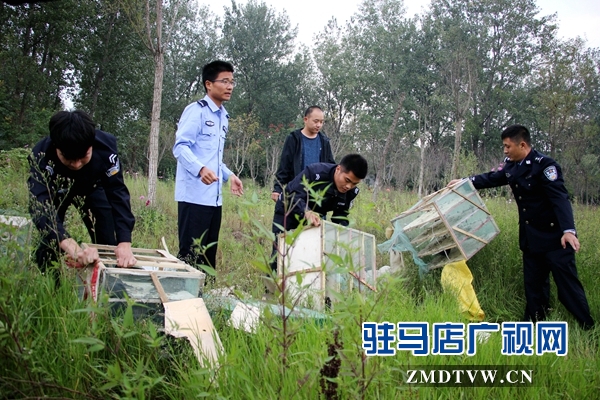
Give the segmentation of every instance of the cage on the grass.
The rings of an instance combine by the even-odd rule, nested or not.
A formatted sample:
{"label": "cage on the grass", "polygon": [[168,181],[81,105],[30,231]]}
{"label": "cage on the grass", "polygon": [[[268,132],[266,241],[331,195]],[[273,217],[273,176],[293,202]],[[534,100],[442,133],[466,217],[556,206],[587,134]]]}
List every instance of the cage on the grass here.
{"label": "cage on the grass", "polygon": [[132,252],[137,260],[136,266],[131,268],[122,268],[116,267],[117,262],[115,252],[116,246],[83,244],[82,246],[96,247],[101,260],[93,266],[84,268],[78,274],[83,290],[83,295],[97,300],[99,292],[106,294],[111,310],[115,312],[126,307],[128,299],[134,302],[132,309],[135,318],[148,318],[165,327],[164,331],[172,336],[186,338],[191,345],[201,365],[210,365],[218,368],[218,355],[223,352],[222,345],[203,300],[200,296],[205,280],[205,274],[179,260],[165,250],[159,250],[132,248]]}
{"label": "cage on the grass", "polygon": [[451,187],[444,188],[425,197],[408,210],[391,220],[394,229],[393,244],[390,248],[399,251],[411,251],[416,262],[428,270],[441,267],[449,263],[469,259],[485,246],[499,233],[499,229],[481,198],[469,179],[464,179]]}
{"label": "cage on the grass", "polygon": [[95,247],[99,253],[101,262],[94,268],[88,268],[78,275],[83,286],[80,295],[97,299],[97,295],[101,291],[106,293],[112,309],[116,309],[126,306],[127,297],[143,307],[135,310],[143,315],[144,311],[151,312],[161,308],[161,298],[153,279],[153,275],[159,280],[170,301],[191,299],[199,297],[200,291],[204,284],[205,277],[204,273],[192,267],[163,250],[151,249],[132,248],[132,252],[138,261],[135,268],[120,268],[116,266],[115,246],[92,244],[87,246]]}
{"label": "cage on the grass", "polygon": [[319,310],[323,310],[327,298],[331,299],[332,291],[339,293],[360,287],[375,290],[376,286],[376,243],[373,235],[324,220],[320,227],[305,228],[296,238],[292,244],[288,246],[285,240],[285,235],[281,234],[278,239],[278,274],[280,278],[286,276],[286,285],[290,290],[290,295],[301,297],[305,305]]}

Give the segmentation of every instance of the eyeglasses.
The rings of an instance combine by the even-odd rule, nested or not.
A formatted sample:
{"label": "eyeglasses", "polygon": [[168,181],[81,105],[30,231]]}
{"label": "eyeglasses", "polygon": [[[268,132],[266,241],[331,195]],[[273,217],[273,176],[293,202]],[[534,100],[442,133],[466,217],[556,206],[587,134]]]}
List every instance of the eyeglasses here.
{"label": "eyeglasses", "polygon": [[222,83],[227,86],[232,85],[230,86],[235,87],[237,82],[232,80],[232,81],[224,79],[220,79],[222,80],[214,80],[211,82],[218,82]]}

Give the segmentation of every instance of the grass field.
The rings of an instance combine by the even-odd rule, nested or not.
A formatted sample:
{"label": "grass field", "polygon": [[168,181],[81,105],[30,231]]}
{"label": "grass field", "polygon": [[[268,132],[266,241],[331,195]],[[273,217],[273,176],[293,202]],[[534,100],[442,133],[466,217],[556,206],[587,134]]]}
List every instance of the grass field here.
{"label": "grass field", "polygon": [[[226,325],[227,315],[216,313],[212,317],[225,349],[218,370],[201,368],[187,345],[164,337],[150,320],[134,320],[130,306],[122,315],[112,316],[107,308],[79,300],[69,278],[56,290],[51,279],[41,275],[27,255],[30,249],[22,249],[4,241],[7,251],[0,259],[0,398],[155,399],[227,398],[233,399],[352,398],[380,399],[595,399],[600,388],[600,328],[583,332],[556,298],[553,285],[553,319],[569,322],[568,356],[502,356],[502,336],[495,332],[486,343],[479,344],[476,355],[417,357],[403,350],[390,357],[365,357],[362,347],[361,323],[414,321],[467,323],[452,296],[442,292],[439,269],[420,279],[414,266],[404,277],[393,276],[381,281],[378,294],[344,294],[326,320],[312,322],[266,315],[253,336]],[[233,286],[258,298],[264,291],[259,266],[270,253],[270,239],[259,226],[270,227],[273,209],[268,190],[247,183],[244,198],[224,197],[224,215],[219,246],[216,287]],[[520,252],[518,248],[516,207],[508,198],[486,198],[486,203],[502,232],[468,263],[474,277],[474,286],[488,322],[520,321],[524,305]],[[424,366],[450,366],[455,365],[503,366],[534,370],[534,387],[518,384],[507,387],[428,387],[405,384],[406,371]],[[157,203],[146,206],[146,180],[127,177],[137,222],[132,244],[137,247],[160,248],[162,236],[173,254],[177,248],[176,205],[173,199],[173,182],[160,182]],[[600,272],[597,265],[600,258],[600,217],[596,209],[575,205],[575,216],[582,248],[576,259],[594,318],[600,318]],[[382,191],[375,205],[367,188],[363,188],[351,213],[352,227],[375,235],[379,243],[385,240],[384,231],[393,217],[413,205],[417,199],[413,193]],[[0,208],[4,212],[27,213],[26,172],[17,161],[3,159],[0,172],[3,191]],[[74,212],[68,220],[70,233],[80,241],[90,241],[83,226]],[[386,255],[378,255],[378,267],[390,262]]]}

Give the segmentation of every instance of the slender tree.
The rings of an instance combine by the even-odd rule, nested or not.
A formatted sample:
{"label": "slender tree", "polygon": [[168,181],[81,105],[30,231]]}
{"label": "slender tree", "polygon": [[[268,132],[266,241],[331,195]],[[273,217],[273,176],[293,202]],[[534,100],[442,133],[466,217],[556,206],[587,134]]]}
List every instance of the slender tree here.
{"label": "slender tree", "polygon": [[[161,115],[164,70],[164,62],[165,46],[169,44],[175,28],[176,23],[180,17],[180,7],[182,0],[175,0],[169,4],[166,15],[164,15],[163,0],[123,0],[126,11],[132,22],[134,28],[154,59],[154,83],[148,153],[148,198],[151,203],[155,203],[159,152],[160,121]],[[166,34],[163,39],[163,24],[167,22]]]}

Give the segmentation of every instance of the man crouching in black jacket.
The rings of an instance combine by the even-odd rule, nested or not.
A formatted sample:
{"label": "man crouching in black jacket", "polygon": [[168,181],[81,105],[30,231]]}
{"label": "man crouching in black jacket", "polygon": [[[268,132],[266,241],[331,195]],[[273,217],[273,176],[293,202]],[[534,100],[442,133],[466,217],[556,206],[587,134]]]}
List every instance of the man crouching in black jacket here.
{"label": "man crouching in black jacket", "polygon": [[[49,123],[50,136],[43,139],[35,145],[29,161],[31,166],[28,184],[31,195],[30,212],[34,222],[42,237],[42,241],[36,252],[36,262],[43,272],[47,270],[53,261],[57,261],[61,252],[65,253],[82,266],[95,263],[99,259],[97,250],[92,248],[82,249],[74,239],[70,238],[63,225],[67,209],[72,203],[78,207],[93,243],[117,245],[115,252],[118,267],[131,267],[137,262],[131,250],[131,236],[135,221],[130,205],[130,193],[125,185],[118,155],[116,137],[95,128],[95,124],[89,115],[81,111],[61,111],[52,116]],[[58,284],[58,273],[54,276]]]}
{"label": "man crouching in black jacket", "polygon": [[[276,236],[284,231],[297,228],[303,219],[312,226],[320,226],[322,218],[329,212],[334,212],[330,220],[344,226],[348,225],[349,210],[359,191],[357,184],[366,177],[368,170],[368,163],[360,154],[349,154],[344,157],[339,164],[317,163],[309,165],[289,183],[276,202],[272,231]],[[303,184],[304,179],[313,191],[325,191],[319,204],[309,194],[308,188]],[[276,256],[271,265],[272,270],[276,270]],[[276,254],[277,243],[275,242],[273,248],[273,258]]]}

